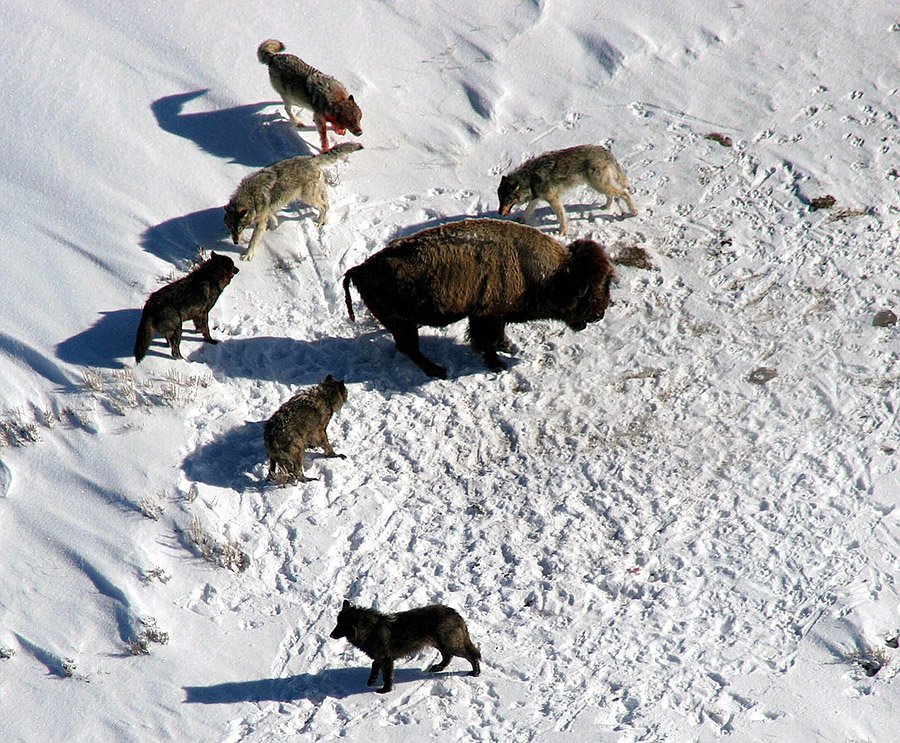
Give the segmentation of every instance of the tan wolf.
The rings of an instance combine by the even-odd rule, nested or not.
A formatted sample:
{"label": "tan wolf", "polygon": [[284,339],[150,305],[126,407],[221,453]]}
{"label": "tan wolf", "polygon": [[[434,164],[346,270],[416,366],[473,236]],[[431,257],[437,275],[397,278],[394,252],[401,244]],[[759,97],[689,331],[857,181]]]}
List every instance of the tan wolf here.
{"label": "tan wolf", "polygon": [[525,223],[530,223],[538,200],[543,200],[548,203],[558,218],[561,234],[565,235],[567,231],[567,221],[561,197],[565,191],[585,183],[608,198],[602,208],[607,209],[616,198],[625,201],[632,215],[636,215],[636,210],[629,192],[630,184],[623,169],[607,149],[598,145],[580,145],[570,148],[548,152],[529,160],[501,179],[498,189],[499,213],[504,216],[508,215],[512,207],[518,204],[528,202],[524,218]]}
{"label": "tan wolf", "polygon": [[180,344],[183,322],[193,320],[196,329],[201,332],[205,341],[214,344],[218,343],[210,334],[208,319],[209,312],[225,288],[239,271],[230,257],[213,253],[210,258],[189,274],[153,292],[145,303],[136,335],[134,354],[137,364],[144,358],[154,337],[161,333],[169,344],[173,358],[181,359]]}
{"label": "tan wolf", "polygon": [[225,207],[224,222],[230,233],[234,244],[238,244],[243,230],[252,227],[253,231],[248,247],[241,256],[242,261],[252,259],[268,226],[274,229],[278,223],[276,212],[291,202],[299,200],[316,208],[318,212],[316,223],[320,226],[325,223],[329,205],[325,179],[322,169],[348,157],[350,153],[362,149],[362,144],[349,142],[337,145],[328,152],[313,156],[300,156],[279,161],[248,176],[243,179]]}
{"label": "tan wolf", "polygon": [[345,638],[373,660],[367,685],[372,686],[381,672],[383,676],[383,686],[376,691],[385,694],[393,688],[395,660],[409,656],[427,647],[433,647],[441,653],[441,661],[429,667],[431,672],[442,672],[449,664],[453,656],[465,658],[473,666],[469,676],[480,676],[481,653],[472,642],[465,621],[453,608],[437,604],[391,614],[383,614],[373,609],[354,606],[344,600],[336,625],[330,635],[332,639]]}
{"label": "tan wolf", "polygon": [[[306,448],[321,447],[327,456],[345,458],[345,455],[334,452],[327,435],[327,426],[332,416],[343,406],[347,399],[347,389],[345,383],[328,375],[320,384],[296,394],[279,408],[267,421],[264,428],[264,442],[270,458],[270,467],[267,478],[281,485],[297,481],[306,482],[312,479],[304,475],[304,461]],[[278,475],[281,469],[284,474]]]}
{"label": "tan wolf", "polygon": [[268,39],[260,44],[257,50],[259,62],[268,66],[270,81],[274,89],[282,97],[287,115],[296,126],[302,125],[291,109],[295,105],[313,111],[313,121],[319,133],[322,151],[326,152],[330,149],[326,128],[329,123],[337,134],[344,135],[348,129],[356,136],[363,134],[360,124],[362,113],[354,98],[338,80],[318,70],[294,55],[281,53],[286,47],[280,40]]}

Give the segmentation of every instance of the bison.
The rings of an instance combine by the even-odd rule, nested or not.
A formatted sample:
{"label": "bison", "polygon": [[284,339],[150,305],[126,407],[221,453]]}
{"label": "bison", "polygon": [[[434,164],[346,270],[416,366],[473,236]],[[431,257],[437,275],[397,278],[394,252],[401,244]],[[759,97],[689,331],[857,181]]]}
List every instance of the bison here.
{"label": "bison", "polygon": [[393,336],[398,350],[411,358],[430,377],[446,378],[446,370],[428,359],[419,349],[418,327],[425,326],[444,326],[468,317],[468,337],[474,349],[482,354],[489,369],[496,371],[506,368],[496,352],[512,350],[504,331],[507,323],[544,319],[561,320],[576,332],[603,318],[610,301],[610,285],[616,274],[602,245],[584,238],[566,246],[536,229],[508,221],[489,219],[472,219],[445,224],[393,240],[386,247],[346,272],[343,283],[350,320],[355,320],[349,288],[352,282],[371,313]]}

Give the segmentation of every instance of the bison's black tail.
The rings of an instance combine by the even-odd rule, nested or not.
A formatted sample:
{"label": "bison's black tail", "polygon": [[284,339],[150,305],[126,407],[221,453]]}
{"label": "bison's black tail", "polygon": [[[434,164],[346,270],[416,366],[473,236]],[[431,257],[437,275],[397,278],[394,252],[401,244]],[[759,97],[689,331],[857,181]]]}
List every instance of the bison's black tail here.
{"label": "bison's black tail", "polygon": [[137,331],[134,349],[134,355],[136,363],[140,363],[145,356],[154,337],[155,332],[151,321],[147,312],[143,312],[141,318]]}
{"label": "bison's black tail", "polygon": [[345,295],[345,300],[350,320],[355,322],[355,317],[352,306],[352,301],[350,293],[350,284],[352,280],[354,271],[356,269],[350,268],[345,274],[343,284]]}

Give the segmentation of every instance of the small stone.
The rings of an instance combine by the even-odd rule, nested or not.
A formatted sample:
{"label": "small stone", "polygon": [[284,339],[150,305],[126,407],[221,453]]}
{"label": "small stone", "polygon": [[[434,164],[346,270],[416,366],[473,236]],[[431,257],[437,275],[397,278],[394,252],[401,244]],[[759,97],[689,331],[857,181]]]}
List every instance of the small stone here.
{"label": "small stone", "polygon": [[706,135],[705,136],[706,139],[714,141],[725,147],[732,147],[732,142],[731,138],[723,134],[717,132],[713,132]]}
{"label": "small stone", "polygon": [[764,384],[773,379],[777,376],[777,371],[773,369],[764,367],[759,367],[749,374],[749,381],[756,384]]}
{"label": "small stone", "polygon": [[882,310],[876,314],[873,320],[873,326],[878,327],[890,327],[896,324],[898,320],[897,314],[890,310]]}
{"label": "small stone", "polygon": [[821,209],[827,209],[832,207],[836,202],[836,198],[830,195],[826,195],[824,196],[816,197],[810,200],[810,210],[815,211]]}

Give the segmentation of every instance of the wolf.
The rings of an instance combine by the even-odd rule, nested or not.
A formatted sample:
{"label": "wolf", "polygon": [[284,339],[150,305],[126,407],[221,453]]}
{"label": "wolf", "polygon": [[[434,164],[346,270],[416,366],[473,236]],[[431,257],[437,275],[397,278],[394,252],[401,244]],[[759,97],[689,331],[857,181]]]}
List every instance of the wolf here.
{"label": "wolf", "polygon": [[341,143],[325,153],[314,156],[300,156],[282,160],[251,174],[243,179],[225,207],[224,222],[231,235],[234,244],[238,244],[244,230],[252,226],[253,230],[248,247],[241,256],[241,260],[251,261],[268,226],[275,228],[278,223],[276,212],[291,202],[300,200],[316,208],[318,212],[316,223],[320,226],[325,223],[329,205],[325,179],[322,169],[347,158],[351,153],[363,148],[360,143]]}
{"label": "wolf", "polygon": [[205,341],[214,344],[219,342],[211,337],[208,322],[209,313],[224,289],[239,271],[230,257],[212,252],[211,257],[187,275],[153,292],[144,305],[136,336],[134,355],[137,364],[144,358],[154,337],[159,333],[166,338],[173,358],[182,359],[180,344],[183,322],[193,320],[195,328],[201,332]]}
{"label": "wolf", "polygon": [[585,184],[608,197],[602,208],[607,209],[615,199],[624,199],[633,217],[637,212],[629,192],[630,184],[623,169],[607,149],[598,145],[580,145],[574,147],[548,152],[529,160],[508,174],[502,177],[498,188],[499,212],[502,217],[508,215],[512,207],[520,203],[529,202],[523,220],[530,224],[538,200],[546,200],[558,218],[560,234],[566,235],[568,225],[561,197],[564,192],[579,185]]}
{"label": "wolf", "polygon": [[326,127],[329,123],[337,134],[342,135],[349,129],[356,137],[363,133],[360,124],[362,113],[354,98],[338,80],[316,69],[294,55],[281,53],[286,47],[280,40],[268,39],[259,45],[257,52],[259,62],[268,66],[270,81],[274,89],[282,97],[287,115],[296,126],[302,125],[291,109],[295,105],[313,110],[313,120],[320,137],[322,151],[326,152],[330,149]]}
{"label": "wolf", "polygon": [[[329,374],[320,384],[296,394],[279,408],[268,420],[264,428],[264,441],[270,460],[270,467],[267,479],[283,485],[295,481],[307,482],[312,479],[304,475],[305,449],[318,446],[323,448],[327,457],[346,457],[334,451],[328,439],[326,428],[331,418],[345,403],[348,397],[345,382],[335,379]],[[279,470],[283,470],[284,474],[279,476]]]}
{"label": "wolf", "polygon": [[496,351],[511,351],[505,332],[506,324],[545,319],[561,320],[576,332],[603,318],[610,301],[610,288],[617,275],[602,245],[588,239],[576,240],[567,246],[536,229],[510,221],[494,219],[473,219],[452,222],[392,240],[388,245],[345,273],[343,284],[348,315],[355,320],[349,288],[352,282],[371,314],[392,334],[398,351],[407,355],[430,377],[446,378],[446,369],[432,362],[420,351],[418,328],[424,325],[442,327],[467,317],[469,341],[491,370],[499,371],[505,368]]}
{"label": "wolf", "polygon": [[331,639],[346,638],[354,646],[371,658],[373,662],[367,685],[374,685],[381,671],[384,685],[376,692],[387,693],[393,689],[395,660],[413,655],[426,647],[433,647],[441,653],[441,661],[429,667],[431,672],[443,671],[454,656],[465,658],[473,666],[469,676],[480,676],[481,653],[471,640],[465,621],[453,608],[437,604],[391,614],[383,614],[373,609],[357,607],[344,600],[336,625],[330,634]]}

